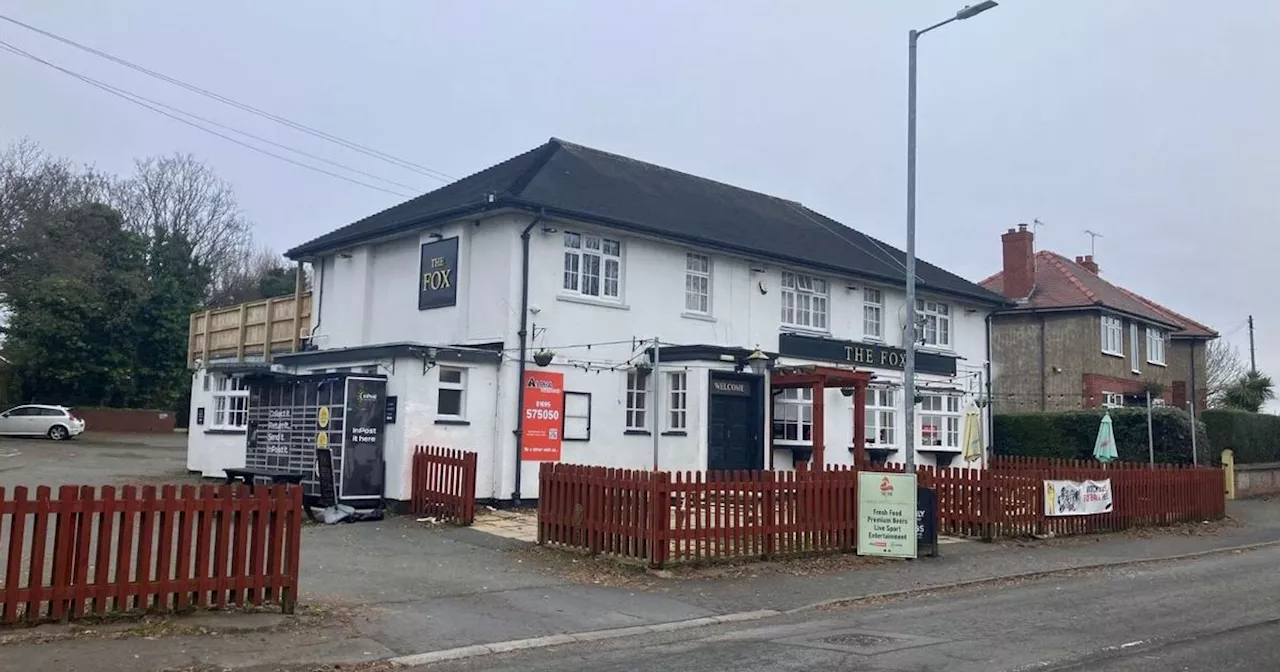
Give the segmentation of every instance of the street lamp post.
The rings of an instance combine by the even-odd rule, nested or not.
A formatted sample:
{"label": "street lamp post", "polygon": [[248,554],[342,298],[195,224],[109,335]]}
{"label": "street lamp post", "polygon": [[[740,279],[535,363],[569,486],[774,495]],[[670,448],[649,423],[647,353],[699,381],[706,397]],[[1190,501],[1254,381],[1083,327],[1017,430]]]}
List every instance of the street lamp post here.
{"label": "street lamp post", "polygon": [[904,350],[905,456],[906,472],[915,472],[915,356],[917,337],[916,328],[915,221],[916,199],[916,116],[917,94],[917,43],[920,36],[954,21],[967,19],[998,6],[994,0],[986,0],[971,6],[966,6],[956,12],[955,16],[921,30],[909,30],[908,121],[907,154],[907,233],[905,270],[906,280],[906,329],[904,333]]}

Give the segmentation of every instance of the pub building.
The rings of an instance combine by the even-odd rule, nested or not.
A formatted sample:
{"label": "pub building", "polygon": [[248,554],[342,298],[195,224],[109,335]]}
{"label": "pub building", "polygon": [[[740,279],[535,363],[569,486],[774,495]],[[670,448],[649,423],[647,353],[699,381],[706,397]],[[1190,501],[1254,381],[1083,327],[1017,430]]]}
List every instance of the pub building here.
{"label": "pub building", "polygon": [[[246,356],[245,349],[195,351],[188,467],[212,478],[247,464],[265,464],[268,454],[260,427],[248,427],[266,398],[301,417],[277,446],[275,462],[303,470],[317,447],[335,448],[335,474],[343,474],[334,443],[350,448],[358,435],[334,426],[318,432],[321,406],[329,419],[350,403],[352,380],[363,380],[384,408],[376,427],[380,465],[385,499],[408,500],[412,448],[430,444],[478,453],[477,498],[496,501],[537,499],[539,463],[548,461],[638,469],[784,469],[902,460],[906,431],[915,432],[918,464],[959,465],[965,409],[988,407],[988,316],[1008,300],[926,261],[918,262],[917,395],[905,400],[902,385],[905,324],[903,252],[792,201],[739,188],[552,138],[535,149],[294,247],[287,256],[312,268],[313,290],[296,298],[294,325],[307,320],[293,347]],[[915,427],[904,427],[905,403],[916,403]]]}

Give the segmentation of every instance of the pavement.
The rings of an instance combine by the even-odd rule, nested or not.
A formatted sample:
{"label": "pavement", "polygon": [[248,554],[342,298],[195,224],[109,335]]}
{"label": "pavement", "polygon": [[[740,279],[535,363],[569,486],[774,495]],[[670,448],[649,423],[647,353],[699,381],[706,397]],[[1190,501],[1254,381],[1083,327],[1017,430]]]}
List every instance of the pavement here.
{"label": "pavement", "polygon": [[[533,642],[538,646],[573,643],[572,633],[613,633],[587,636],[600,641],[710,627],[727,618],[777,618],[779,613],[815,607],[836,598],[864,598],[905,591],[927,591],[964,583],[1110,563],[1124,563],[1280,541],[1280,501],[1231,501],[1228,511],[1239,525],[1191,525],[1156,532],[1016,543],[958,543],[942,546],[942,557],[893,562],[846,555],[673,572],[660,577],[600,559],[533,547],[525,542],[472,529],[422,523],[403,516],[376,522],[303,528],[301,617],[245,629],[232,623],[192,631],[188,617],[174,617],[158,636],[149,629],[88,635],[59,626],[45,626],[37,640],[19,638],[0,646],[0,669],[126,670],[155,669],[315,669],[320,665],[391,659],[414,660],[420,654],[473,647],[490,658],[494,643]],[[58,473],[56,461],[73,474],[65,482],[109,482],[112,477],[152,483],[191,478],[181,468],[181,443],[120,441],[22,442],[26,463],[3,457],[19,443],[0,440],[0,487]],[[491,516],[514,526],[508,516]]]}

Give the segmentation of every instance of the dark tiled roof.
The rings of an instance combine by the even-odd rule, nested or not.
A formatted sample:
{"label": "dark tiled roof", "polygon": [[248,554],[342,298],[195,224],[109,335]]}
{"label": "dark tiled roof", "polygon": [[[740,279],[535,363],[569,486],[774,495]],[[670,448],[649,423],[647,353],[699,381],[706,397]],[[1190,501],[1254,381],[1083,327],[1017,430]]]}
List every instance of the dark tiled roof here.
{"label": "dark tiled roof", "polygon": [[[1105,307],[1177,329],[1173,336],[1217,337],[1217,333],[1205,326],[1126,289],[1114,285],[1080,265],[1061,255],[1048,251],[1038,251],[1035,256],[1035,287],[1027,301],[1012,309],[1026,311]],[[1003,271],[984,280],[979,284],[994,292],[1003,292]]]}
{"label": "dark tiled roof", "polygon": [[[552,138],[546,144],[439,189],[363,219],[290,250],[288,257],[306,257],[483,211],[514,206],[534,211],[544,210],[548,216],[575,219],[749,255],[806,265],[893,283],[904,283],[904,253],[797,203]],[[1004,298],[929,263],[917,263],[917,279],[922,288],[992,304],[1008,303]]]}

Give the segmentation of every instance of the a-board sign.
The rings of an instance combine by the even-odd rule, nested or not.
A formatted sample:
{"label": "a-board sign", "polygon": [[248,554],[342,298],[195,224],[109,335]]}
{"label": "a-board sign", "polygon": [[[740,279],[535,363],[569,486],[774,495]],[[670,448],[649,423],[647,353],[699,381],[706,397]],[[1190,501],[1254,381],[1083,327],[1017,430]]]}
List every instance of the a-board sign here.
{"label": "a-board sign", "polygon": [[857,554],[909,558],[917,557],[917,488],[915,474],[903,474],[872,472],[858,472],[858,525]]}
{"label": "a-board sign", "polygon": [[936,491],[930,488],[918,487],[916,515],[917,521],[917,554],[926,555],[937,558],[938,553],[937,496]]}
{"label": "a-board sign", "polygon": [[332,452],[327,448],[317,448],[315,452],[316,456],[316,470],[315,474],[318,482],[318,504],[322,507],[334,506],[337,502],[337,497],[333,466]]}

